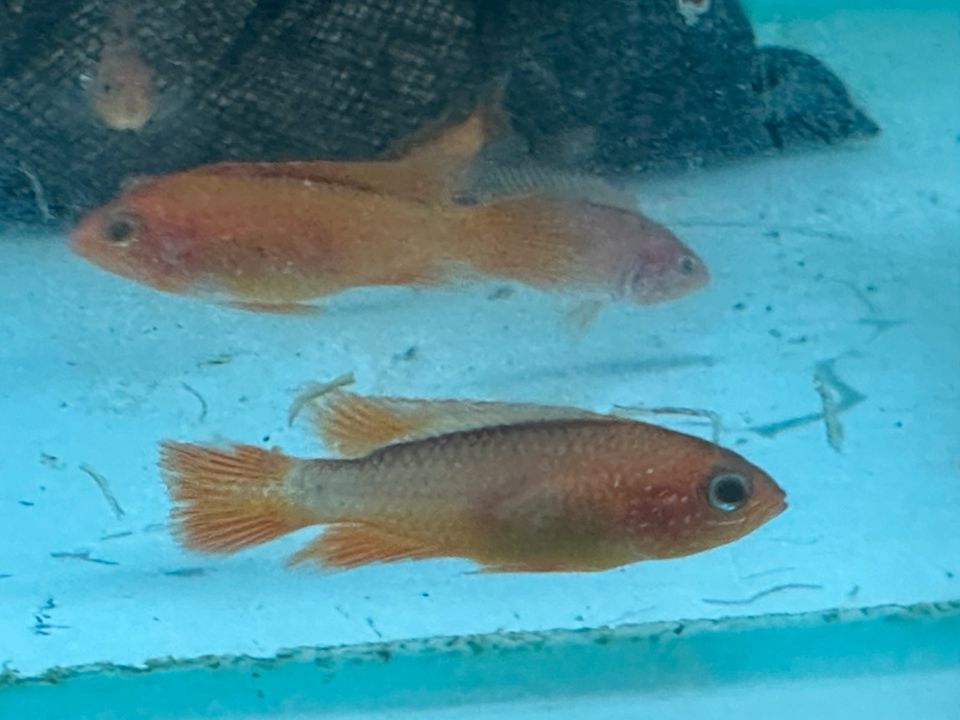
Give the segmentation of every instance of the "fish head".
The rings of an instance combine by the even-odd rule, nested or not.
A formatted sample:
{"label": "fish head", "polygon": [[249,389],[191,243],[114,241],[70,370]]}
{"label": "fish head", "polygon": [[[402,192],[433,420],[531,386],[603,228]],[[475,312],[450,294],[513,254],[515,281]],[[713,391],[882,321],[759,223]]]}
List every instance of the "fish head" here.
{"label": "fish head", "polygon": [[673,448],[657,466],[644,470],[634,485],[635,492],[624,517],[638,553],[647,557],[675,557],[693,554],[735,541],[759,528],[787,508],[786,494],[769,475],[737,454],[715,445],[677,434],[684,448]]}
{"label": "fish head", "polygon": [[107,271],[166,292],[188,293],[200,275],[192,269],[198,252],[189,232],[178,225],[176,217],[169,217],[157,203],[139,195],[136,189],[109,203],[89,212],[76,223],[70,234],[70,247],[77,254]]}
{"label": "fish head", "polygon": [[106,53],[99,63],[91,90],[93,108],[104,124],[113,129],[139,131],[155,113],[152,71],[136,51],[128,50],[122,52]]}
{"label": "fish head", "polygon": [[618,275],[620,282],[619,290],[622,296],[636,303],[646,305],[659,303],[685,296],[707,285],[710,277],[705,263],[670,230],[639,213],[620,212],[618,216],[608,219],[608,232],[616,232],[620,247],[621,263]]}

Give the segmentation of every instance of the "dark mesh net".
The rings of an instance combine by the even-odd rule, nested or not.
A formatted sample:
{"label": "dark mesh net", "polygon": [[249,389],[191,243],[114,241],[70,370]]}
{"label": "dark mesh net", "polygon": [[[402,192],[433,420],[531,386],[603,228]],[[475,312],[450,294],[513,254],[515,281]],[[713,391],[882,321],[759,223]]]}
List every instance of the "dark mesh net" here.
{"label": "dark mesh net", "polygon": [[[3,0],[0,19],[0,220],[65,221],[114,194],[125,177],[168,171],[219,160],[355,159],[382,156],[400,139],[445,113],[464,113],[491,79],[510,73],[504,99],[516,131],[529,142],[532,153],[599,174],[612,175],[695,164],[814,142],[832,142],[876,132],[875,124],[853,105],[842,83],[811,56],[793,50],[756,48],[749,22],[735,0],[693,3],[689,0],[241,0],[181,0],[158,2],[131,1],[130,37],[154,78],[152,115],[139,131],[109,128],[92,108],[91,92],[118,3],[93,0]],[[691,22],[679,9],[689,4],[710,6]]]}

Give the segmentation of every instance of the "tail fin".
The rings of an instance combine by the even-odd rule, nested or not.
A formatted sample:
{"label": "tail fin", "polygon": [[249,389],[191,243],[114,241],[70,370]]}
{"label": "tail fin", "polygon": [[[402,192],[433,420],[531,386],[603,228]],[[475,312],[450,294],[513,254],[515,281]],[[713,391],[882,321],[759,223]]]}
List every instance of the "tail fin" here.
{"label": "tail fin", "polygon": [[177,504],[172,514],[178,538],[185,546],[198,551],[214,553],[232,553],[242,548],[262,543],[316,522],[310,513],[285,495],[282,488],[285,475],[296,461],[278,451],[269,451],[247,445],[236,445],[227,451],[211,449],[184,443],[166,442],[161,445],[160,464],[171,498]]}

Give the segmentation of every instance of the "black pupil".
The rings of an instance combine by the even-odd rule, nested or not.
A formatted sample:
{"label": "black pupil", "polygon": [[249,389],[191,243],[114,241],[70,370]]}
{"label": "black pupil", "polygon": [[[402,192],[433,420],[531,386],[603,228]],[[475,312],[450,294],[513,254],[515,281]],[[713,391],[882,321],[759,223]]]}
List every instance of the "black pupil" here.
{"label": "black pupil", "polygon": [[694,271],[695,265],[693,259],[688,256],[684,256],[681,260],[679,266],[681,271],[688,274]]}
{"label": "black pupil", "polygon": [[718,501],[725,504],[736,505],[742,503],[746,498],[746,490],[743,484],[739,479],[733,478],[724,479],[717,483],[714,492]]}
{"label": "black pupil", "polygon": [[108,238],[114,242],[121,242],[130,238],[134,231],[133,223],[127,219],[113,219],[108,225],[106,229]]}

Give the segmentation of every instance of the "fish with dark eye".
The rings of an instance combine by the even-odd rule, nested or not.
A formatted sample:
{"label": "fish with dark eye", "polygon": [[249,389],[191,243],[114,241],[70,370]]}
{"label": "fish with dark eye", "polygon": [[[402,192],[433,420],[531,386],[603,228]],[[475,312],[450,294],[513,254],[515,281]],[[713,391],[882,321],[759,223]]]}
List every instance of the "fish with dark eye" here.
{"label": "fish with dark eye", "polygon": [[600,571],[639,561],[686,556],[735,541],[760,527],[786,509],[785,494],[770,476],[737,454],[712,443],[648,423],[571,408],[501,403],[360,396],[334,389],[316,412],[315,423],[329,447],[342,455],[336,459],[302,459],[244,444],[221,449],[174,442],[163,443],[160,463],[172,499],[175,532],[188,549],[210,553],[232,553],[311,525],[327,525],[322,534],[289,559],[291,563],[312,562],[328,568],[350,568],[378,562],[451,557],[472,560],[488,572],[547,572]]}
{"label": "fish with dark eye", "polygon": [[398,160],[365,162],[227,163],[136,181],[118,199],[88,213],[71,232],[73,251],[106,269],[158,289],[258,311],[308,312],[317,300],[352,288],[385,285],[432,286],[484,279],[507,279],[592,300],[620,300],[648,304],[684,296],[707,283],[709,276],[703,262],[666,228],[615,201],[547,193],[501,198],[474,205],[457,204],[450,193],[483,140],[483,118],[479,111]]}
{"label": "fish with dark eye", "polygon": [[135,10],[128,2],[122,0],[114,5],[108,26],[104,32],[101,51],[89,92],[93,110],[104,124],[114,130],[140,131],[155,113],[154,83],[153,70],[146,62],[136,41],[134,32]]}

